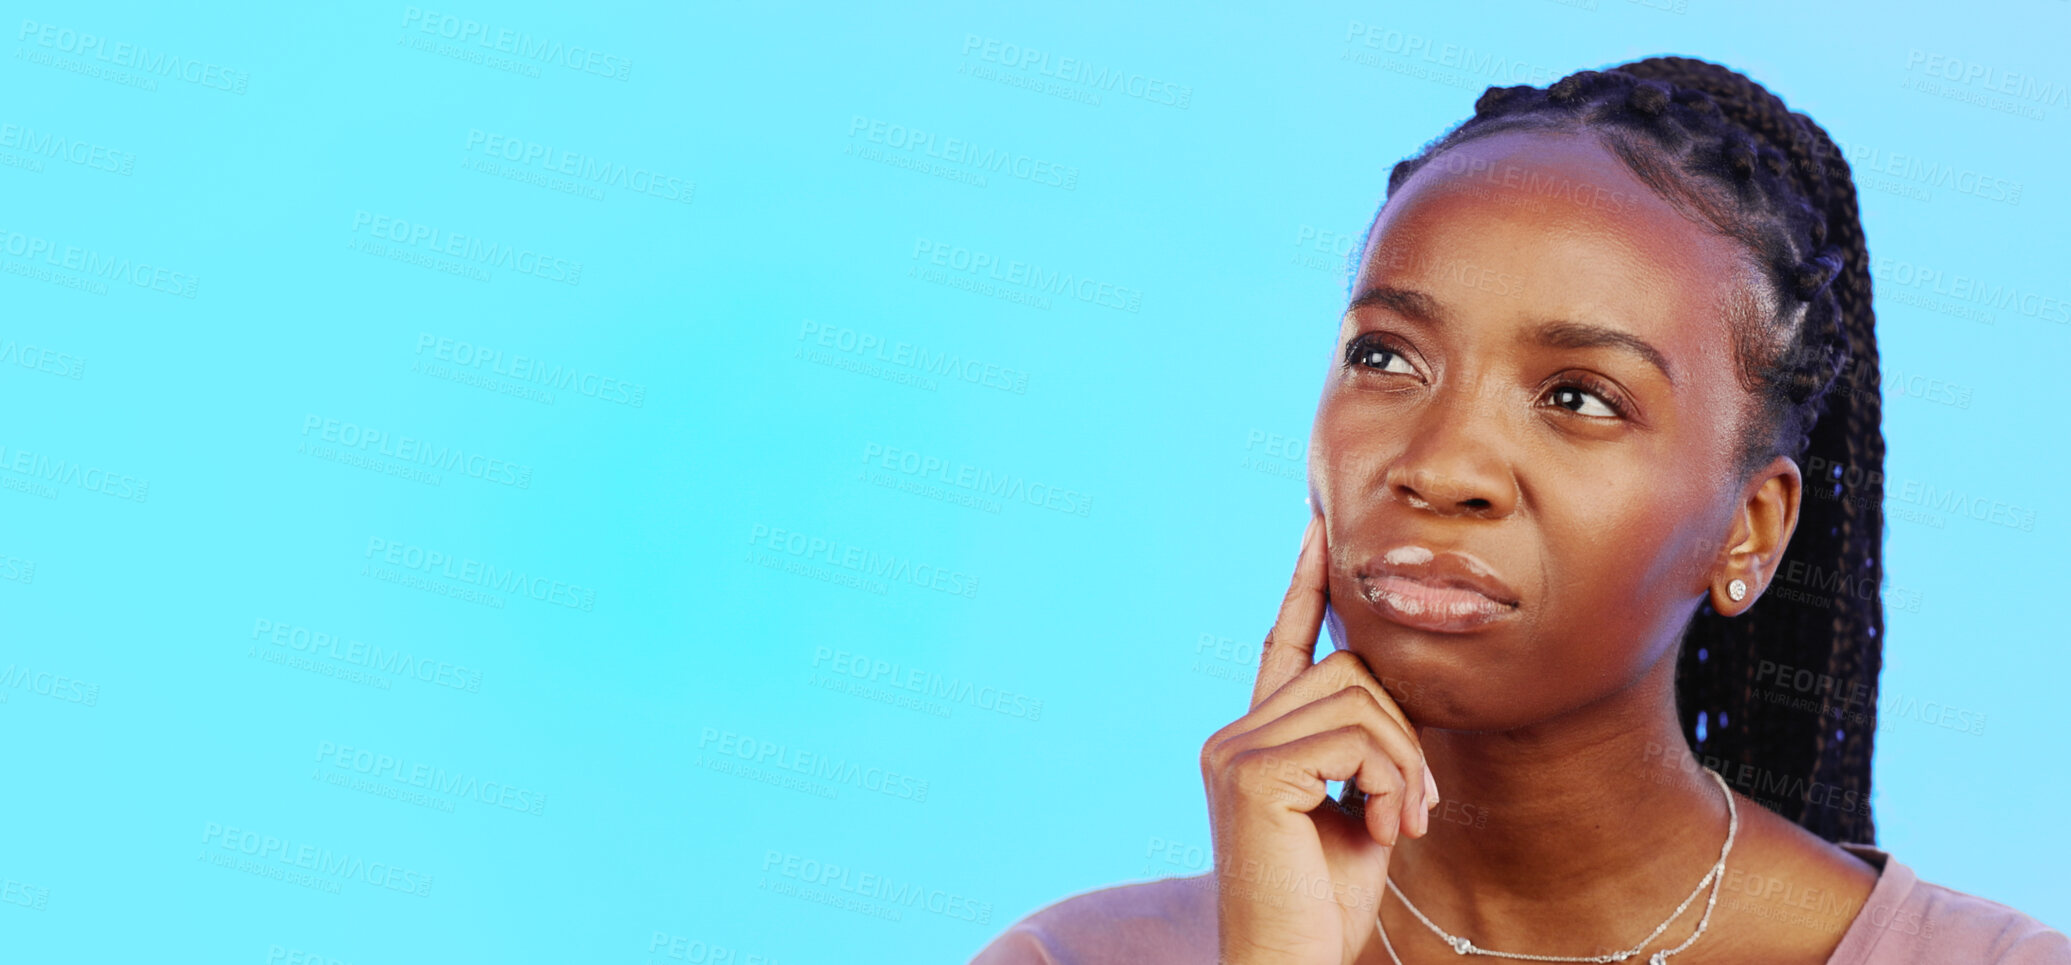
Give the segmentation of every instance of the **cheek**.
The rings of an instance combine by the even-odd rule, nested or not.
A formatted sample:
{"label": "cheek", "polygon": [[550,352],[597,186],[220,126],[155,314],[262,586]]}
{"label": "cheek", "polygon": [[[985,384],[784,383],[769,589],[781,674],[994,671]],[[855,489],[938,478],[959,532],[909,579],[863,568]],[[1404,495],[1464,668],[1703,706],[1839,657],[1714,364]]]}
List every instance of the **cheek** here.
{"label": "cheek", "polygon": [[1603,613],[1638,615],[1633,601],[1657,599],[1670,574],[1661,561],[1685,552],[1676,549],[1683,541],[1674,530],[1679,508],[1662,498],[1658,491],[1640,490],[1601,500],[1590,500],[1563,522],[1559,532],[1549,534],[1551,543],[1559,548],[1553,562],[1553,580],[1566,586],[1577,603]]}
{"label": "cheek", "polygon": [[1306,460],[1311,502],[1329,518],[1331,513],[1340,508],[1339,501],[1353,497],[1346,487],[1358,485],[1362,472],[1371,469],[1380,456],[1383,444],[1370,430],[1363,432],[1348,423],[1345,412],[1335,403],[1327,390],[1311,426]]}
{"label": "cheek", "polygon": [[1336,448],[1329,434],[1333,425],[1329,416],[1328,396],[1320,406],[1311,426],[1306,455],[1306,467],[1307,483],[1311,506],[1328,515],[1330,495],[1334,486],[1333,458]]}
{"label": "cheek", "polygon": [[1347,449],[1325,436],[1313,436],[1307,459],[1308,494],[1311,507],[1322,515],[1334,531],[1341,524],[1355,523],[1361,501],[1363,452]]}
{"label": "cheek", "polygon": [[1328,459],[1324,454],[1326,450],[1319,437],[1312,435],[1306,466],[1307,492],[1311,506],[1328,517],[1329,503],[1328,495],[1331,490],[1332,478],[1328,468]]}

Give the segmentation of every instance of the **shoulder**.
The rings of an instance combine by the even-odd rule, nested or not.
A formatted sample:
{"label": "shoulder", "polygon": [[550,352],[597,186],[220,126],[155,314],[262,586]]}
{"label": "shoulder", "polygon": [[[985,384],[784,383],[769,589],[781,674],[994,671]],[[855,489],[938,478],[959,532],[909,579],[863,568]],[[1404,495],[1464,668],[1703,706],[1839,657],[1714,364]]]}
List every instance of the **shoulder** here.
{"label": "shoulder", "polygon": [[1974,952],[1980,960],[2013,963],[2071,963],[2071,938],[2022,912],[2001,903],[1924,881],[1915,886],[1924,892],[1922,920],[1945,935],[1959,937],[1963,944],[1949,946],[1950,952]]}
{"label": "shoulder", "polygon": [[1004,931],[971,960],[971,965],[1103,965],[1107,963],[1158,965],[1215,962],[1216,920],[1212,877],[1206,874],[1110,887],[1069,897],[1033,912]]}
{"label": "shoulder", "polygon": [[1845,845],[1851,851],[1883,868],[1876,889],[1862,906],[1832,961],[1833,965],[1905,965],[1961,961],[2013,965],[2071,965],[2071,938],[2021,911],[1995,901],[1918,879],[1910,868],[1881,850],[1865,845]]}

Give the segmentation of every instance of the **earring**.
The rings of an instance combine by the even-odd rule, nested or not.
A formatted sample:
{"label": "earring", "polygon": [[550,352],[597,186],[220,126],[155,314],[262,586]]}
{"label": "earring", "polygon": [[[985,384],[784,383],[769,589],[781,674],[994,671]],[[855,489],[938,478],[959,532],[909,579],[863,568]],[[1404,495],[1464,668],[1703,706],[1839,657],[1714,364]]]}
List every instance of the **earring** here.
{"label": "earring", "polygon": [[1739,602],[1747,596],[1747,585],[1743,580],[1736,578],[1727,583],[1727,595],[1733,602]]}

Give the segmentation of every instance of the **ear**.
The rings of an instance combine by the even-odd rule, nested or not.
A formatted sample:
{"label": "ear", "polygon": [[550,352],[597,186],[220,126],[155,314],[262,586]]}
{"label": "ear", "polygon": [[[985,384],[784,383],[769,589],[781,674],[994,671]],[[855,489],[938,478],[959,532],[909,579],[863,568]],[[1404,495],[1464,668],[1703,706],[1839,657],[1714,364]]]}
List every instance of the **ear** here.
{"label": "ear", "polygon": [[[1778,456],[1751,477],[1742,492],[1725,545],[1725,549],[1712,574],[1710,590],[1712,608],[1723,616],[1736,616],[1752,607],[1772,580],[1798,521],[1802,495],[1802,476],[1796,462],[1787,456]],[[1730,588],[1736,578],[1745,584],[1745,593],[1735,601]]]}

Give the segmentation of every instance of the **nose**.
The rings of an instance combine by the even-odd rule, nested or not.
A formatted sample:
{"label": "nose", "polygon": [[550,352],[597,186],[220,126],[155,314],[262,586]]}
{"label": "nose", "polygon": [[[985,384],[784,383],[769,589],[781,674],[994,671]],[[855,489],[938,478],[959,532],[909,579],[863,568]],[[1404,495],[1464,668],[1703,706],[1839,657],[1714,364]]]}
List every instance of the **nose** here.
{"label": "nose", "polygon": [[1403,451],[1385,471],[1384,490],[1412,507],[1445,516],[1497,519],[1512,515],[1518,502],[1517,483],[1509,461],[1503,456],[1502,443],[1506,430],[1500,417],[1501,405],[1474,392],[1454,390],[1452,399],[1435,399],[1424,408]]}

